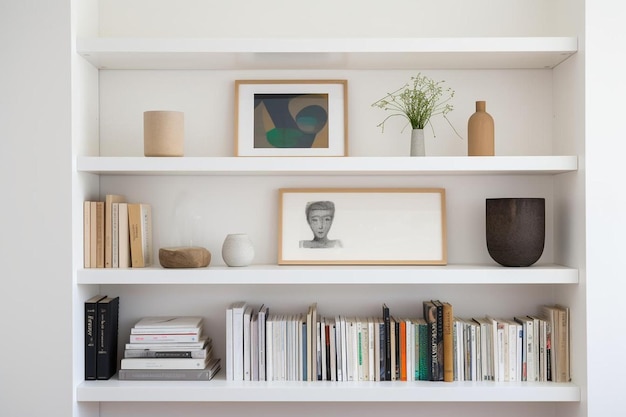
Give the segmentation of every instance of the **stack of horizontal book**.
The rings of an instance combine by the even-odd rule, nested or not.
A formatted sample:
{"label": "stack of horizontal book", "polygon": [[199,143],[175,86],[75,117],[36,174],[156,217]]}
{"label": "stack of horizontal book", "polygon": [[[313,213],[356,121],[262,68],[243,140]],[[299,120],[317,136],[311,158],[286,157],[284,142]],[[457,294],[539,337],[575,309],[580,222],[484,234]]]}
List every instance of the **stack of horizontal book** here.
{"label": "stack of horizontal book", "polygon": [[126,345],[119,375],[119,380],[210,380],[220,369],[220,360],[212,356],[212,342],[210,338],[203,336],[202,325],[203,321],[202,317],[190,316],[177,316],[175,317],[146,317],[137,322],[131,330],[130,339]]}

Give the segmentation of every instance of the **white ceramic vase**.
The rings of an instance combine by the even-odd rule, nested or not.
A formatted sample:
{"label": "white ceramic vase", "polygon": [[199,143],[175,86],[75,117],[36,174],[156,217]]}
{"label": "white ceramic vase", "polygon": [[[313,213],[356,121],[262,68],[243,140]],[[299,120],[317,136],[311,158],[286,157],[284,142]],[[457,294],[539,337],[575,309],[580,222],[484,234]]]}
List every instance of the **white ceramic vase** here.
{"label": "white ceramic vase", "polygon": [[231,267],[241,267],[250,265],[254,258],[255,253],[251,238],[246,234],[229,234],[225,239],[222,248],[222,258],[227,265]]}
{"label": "white ceramic vase", "polygon": [[411,139],[410,156],[425,156],[424,129],[413,129],[411,133]]}

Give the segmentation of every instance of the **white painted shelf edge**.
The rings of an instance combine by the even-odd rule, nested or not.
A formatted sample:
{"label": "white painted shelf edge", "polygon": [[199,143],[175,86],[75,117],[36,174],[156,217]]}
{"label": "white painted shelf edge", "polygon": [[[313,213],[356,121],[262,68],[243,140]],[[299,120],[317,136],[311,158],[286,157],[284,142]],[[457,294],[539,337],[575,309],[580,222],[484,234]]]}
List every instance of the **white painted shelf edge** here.
{"label": "white painted shelf edge", "polygon": [[282,157],[278,158],[264,157],[78,157],[76,168],[79,172],[86,172],[103,175],[273,175],[415,175],[419,174],[448,175],[472,174],[489,175],[514,174],[557,174],[576,171],[578,167],[578,156],[504,156],[482,157],[453,156],[447,157]]}
{"label": "white painted shelf edge", "polygon": [[77,275],[78,284],[120,284],[167,285],[192,284],[215,285],[334,285],[346,284],[355,285],[378,285],[461,284],[475,285],[480,284],[579,284],[578,269],[557,265],[535,265],[523,268],[507,268],[495,264],[491,265],[405,266],[302,266],[256,265],[233,268],[223,266],[189,269],[167,269],[158,267],[114,269],[95,268],[78,270]]}
{"label": "white painted shelf edge", "polygon": [[221,39],[201,38],[83,38],[77,40],[76,48],[78,53],[99,69],[343,69],[387,69],[444,68],[553,68],[578,51],[577,37],[445,37],[436,38],[276,38],[262,39],[240,38]]}
{"label": "white painted shelf edge", "polygon": [[324,381],[308,382],[288,381],[254,382],[248,381],[242,382],[226,381],[219,376],[210,381],[120,381],[115,377],[106,381],[86,381],[78,385],[76,396],[78,402],[153,402],[157,401],[176,402],[327,402],[526,402],[579,402],[581,398],[580,388],[573,383],[481,382],[455,382],[451,383],[423,381],[415,382],[332,382]]}

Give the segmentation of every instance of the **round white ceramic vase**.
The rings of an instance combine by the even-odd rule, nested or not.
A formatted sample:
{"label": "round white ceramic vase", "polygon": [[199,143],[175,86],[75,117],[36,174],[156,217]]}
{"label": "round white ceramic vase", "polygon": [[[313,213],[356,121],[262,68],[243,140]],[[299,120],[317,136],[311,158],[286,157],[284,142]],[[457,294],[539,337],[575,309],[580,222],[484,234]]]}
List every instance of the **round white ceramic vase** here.
{"label": "round white ceramic vase", "polygon": [[246,234],[228,234],[225,239],[222,248],[222,258],[227,265],[231,267],[241,267],[250,265],[254,258],[254,248],[250,237]]}

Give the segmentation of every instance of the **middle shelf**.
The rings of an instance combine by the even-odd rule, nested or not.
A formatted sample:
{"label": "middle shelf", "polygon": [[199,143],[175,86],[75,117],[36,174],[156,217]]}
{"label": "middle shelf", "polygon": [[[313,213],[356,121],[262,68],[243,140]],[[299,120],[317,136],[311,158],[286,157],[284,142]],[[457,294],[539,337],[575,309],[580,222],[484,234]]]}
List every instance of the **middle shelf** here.
{"label": "middle shelf", "polygon": [[508,268],[497,265],[454,264],[445,266],[300,266],[254,265],[247,267],[229,267],[221,266],[192,269],[168,269],[156,267],[146,268],[112,269],[95,268],[78,270],[78,284],[144,284],[148,285],[161,284],[165,285],[188,284],[227,285],[313,285],[352,284],[359,285],[446,284],[579,284],[578,269],[552,264],[539,265],[523,268]]}

